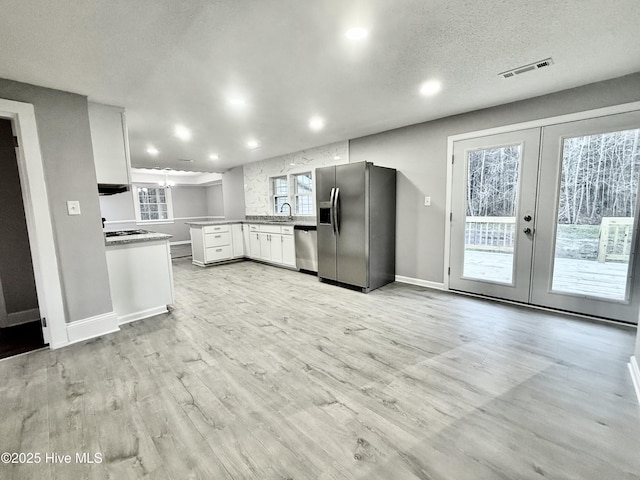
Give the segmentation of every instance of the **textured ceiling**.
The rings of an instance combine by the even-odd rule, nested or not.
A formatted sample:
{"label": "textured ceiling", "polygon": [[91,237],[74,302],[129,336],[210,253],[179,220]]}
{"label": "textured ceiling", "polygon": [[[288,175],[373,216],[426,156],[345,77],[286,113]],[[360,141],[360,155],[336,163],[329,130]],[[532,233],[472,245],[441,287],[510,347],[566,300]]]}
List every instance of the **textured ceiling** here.
{"label": "textured ceiling", "polygon": [[[139,167],[166,167],[204,171],[221,171],[236,165],[466,111],[522,99],[640,71],[640,1],[634,0],[529,1],[503,0],[478,1],[462,0],[187,0],[0,0],[0,77],[83,94],[91,100],[127,108],[132,164]],[[554,66],[507,80],[498,77],[498,72],[553,56]],[[420,83],[433,77],[442,82],[442,93],[428,99],[418,94]],[[369,28],[368,39],[352,43],[343,35],[351,25]],[[176,123],[192,129],[192,139],[185,143],[172,135]],[[319,132],[311,132],[307,122],[313,114],[326,118],[326,127]],[[227,104],[228,96],[243,96],[248,103],[240,109]],[[251,151],[244,146],[249,137],[259,140],[261,148]],[[146,153],[147,145],[153,145],[161,152],[154,158]],[[219,153],[219,161],[208,160],[210,153]]]}

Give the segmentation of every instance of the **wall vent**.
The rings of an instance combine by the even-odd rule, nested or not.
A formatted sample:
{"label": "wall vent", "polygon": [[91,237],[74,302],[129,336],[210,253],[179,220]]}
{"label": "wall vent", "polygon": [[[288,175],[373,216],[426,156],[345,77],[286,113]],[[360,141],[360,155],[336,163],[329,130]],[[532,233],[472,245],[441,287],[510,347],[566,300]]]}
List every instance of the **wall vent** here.
{"label": "wall vent", "polygon": [[504,78],[509,78],[525,73],[547,67],[553,65],[553,61],[552,58],[548,58],[529,64],[525,65],[503,72],[498,75]]}

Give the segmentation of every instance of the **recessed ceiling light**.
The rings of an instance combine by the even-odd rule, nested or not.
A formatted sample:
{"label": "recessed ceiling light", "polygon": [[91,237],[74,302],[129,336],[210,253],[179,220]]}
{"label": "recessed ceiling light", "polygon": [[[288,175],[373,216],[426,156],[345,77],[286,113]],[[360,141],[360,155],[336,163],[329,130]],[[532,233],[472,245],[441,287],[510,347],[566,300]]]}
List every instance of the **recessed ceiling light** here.
{"label": "recessed ceiling light", "polygon": [[256,140],[252,139],[246,142],[246,146],[251,149],[254,149],[258,148],[259,144],[260,143]]}
{"label": "recessed ceiling light", "polygon": [[293,166],[297,165],[293,162],[292,162],[288,165]]}
{"label": "recessed ceiling light", "polygon": [[346,37],[351,40],[361,40],[367,37],[368,35],[368,30],[362,27],[355,27],[348,29],[345,34]]}
{"label": "recessed ceiling light", "polygon": [[184,141],[190,140],[191,136],[191,131],[185,127],[181,125],[176,125],[175,128],[174,132],[175,136]]}
{"label": "recessed ceiling light", "polygon": [[309,126],[312,130],[316,131],[320,130],[324,127],[325,123],[324,119],[318,116],[313,116],[309,121]]}
{"label": "recessed ceiling light", "polygon": [[442,86],[440,81],[436,80],[431,80],[423,83],[420,88],[420,93],[425,96],[431,96],[437,94],[441,90]]}
{"label": "recessed ceiling light", "polygon": [[229,105],[236,106],[244,106],[246,105],[246,101],[244,98],[240,97],[231,97],[227,100]]}
{"label": "recessed ceiling light", "polygon": [[149,155],[156,156],[160,153],[159,152],[156,147],[150,146],[148,147],[147,147],[146,151]]}
{"label": "recessed ceiling light", "polygon": [[210,154],[209,157],[210,160],[219,160],[220,156],[217,154]]}
{"label": "recessed ceiling light", "polygon": [[338,155],[337,155],[333,157],[335,161],[336,160],[340,160],[341,157]]}

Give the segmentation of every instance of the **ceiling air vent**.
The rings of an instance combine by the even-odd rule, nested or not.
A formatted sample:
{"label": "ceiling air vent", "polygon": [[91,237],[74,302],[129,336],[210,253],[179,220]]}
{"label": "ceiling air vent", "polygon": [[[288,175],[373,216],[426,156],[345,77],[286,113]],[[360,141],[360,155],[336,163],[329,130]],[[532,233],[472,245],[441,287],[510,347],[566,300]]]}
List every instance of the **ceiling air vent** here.
{"label": "ceiling air vent", "polygon": [[506,79],[528,72],[551,66],[553,62],[552,58],[548,58],[530,64],[521,66],[504,72],[499,73],[499,75]]}
{"label": "ceiling air vent", "polygon": [[179,162],[193,163],[193,159],[178,159]]}

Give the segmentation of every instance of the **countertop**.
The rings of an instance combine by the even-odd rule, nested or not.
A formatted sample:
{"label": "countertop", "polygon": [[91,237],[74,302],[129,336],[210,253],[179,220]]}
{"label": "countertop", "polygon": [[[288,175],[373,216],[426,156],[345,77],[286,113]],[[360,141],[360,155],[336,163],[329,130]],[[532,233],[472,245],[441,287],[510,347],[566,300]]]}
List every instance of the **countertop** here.
{"label": "countertop", "polygon": [[215,221],[186,222],[187,225],[198,227],[214,225],[241,224],[252,224],[273,225],[296,226],[294,225],[307,226],[317,226],[316,222],[310,221],[289,220],[283,221],[261,220],[213,220]]}
{"label": "countertop", "polygon": [[172,235],[154,232],[146,231],[146,233],[131,235],[116,236],[110,237],[105,237],[105,245],[107,246],[128,244],[145,242],[161,240],[166,240],[173,237]]}

